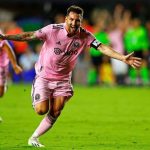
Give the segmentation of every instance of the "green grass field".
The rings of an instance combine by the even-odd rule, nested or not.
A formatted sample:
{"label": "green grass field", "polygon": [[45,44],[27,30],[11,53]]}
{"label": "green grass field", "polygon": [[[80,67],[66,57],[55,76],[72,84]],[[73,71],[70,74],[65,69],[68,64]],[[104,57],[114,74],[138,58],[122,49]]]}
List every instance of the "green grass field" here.
{"label": "green grass field", "polygon": [[[60,117],[52,129],[40,138],[41,143],[43,143],[47,148],[40,148],[43,150],[150,150],[150,107],[149,88],[123,88],[89,87],[91,88],[83,87],[79,87],[74,87],[75,93],[74,97],[67,103]],[[27,140],[39,123],[42,117],[37,115],[32,108],[31,105],[30,91],[31,87],[30,85],[11,85],[8,90],[5,96],[0,101],[0,115],[3,119],[3,121],[0,125],[0,150],[33,150],[38,148],[27,147]]]}

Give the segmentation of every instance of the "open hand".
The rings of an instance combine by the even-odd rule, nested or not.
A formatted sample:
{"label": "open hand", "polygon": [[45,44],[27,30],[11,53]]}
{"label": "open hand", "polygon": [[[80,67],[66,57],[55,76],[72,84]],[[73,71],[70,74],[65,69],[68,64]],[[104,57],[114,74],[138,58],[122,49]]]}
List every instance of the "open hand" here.
{"label": "open hand", "polygon": [[132,66],[133,68],[137,69],[141,67],[142,63],[142,59],[138,57],[134,57],[133,54],[134,56],[134,52],[131,53],[125,56],[124,60],[123,61],[127,64]]}

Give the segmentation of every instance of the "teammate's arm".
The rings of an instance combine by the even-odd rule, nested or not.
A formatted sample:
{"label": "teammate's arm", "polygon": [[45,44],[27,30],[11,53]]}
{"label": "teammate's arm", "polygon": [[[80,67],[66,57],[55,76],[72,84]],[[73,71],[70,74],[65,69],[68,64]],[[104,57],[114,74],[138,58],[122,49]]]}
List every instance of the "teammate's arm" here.
{"label": "teammate's arm", "polygon": [[10,45],[6,42],[5,43],[2,48],[7,54],[9,59],[16,74],[18,74],[22,72],[22,69],[17,63],[15,55]]}
{"label": "teammate's arm", "polygon": [[0,34],[0,39],[5,39],[3,40],[7,39],[6,40],[21,41],[30,41],[39,39],[35,36],[35,32],[24,32],[22,33],[13,35],[9,35],[5,34],[7,35]]}

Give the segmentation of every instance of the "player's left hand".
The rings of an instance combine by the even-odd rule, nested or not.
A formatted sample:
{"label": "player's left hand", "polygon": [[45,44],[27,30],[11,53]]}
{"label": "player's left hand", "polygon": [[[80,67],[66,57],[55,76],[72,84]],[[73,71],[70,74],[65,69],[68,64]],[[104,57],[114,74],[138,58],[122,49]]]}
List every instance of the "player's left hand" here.
{"label": "player's left hand", "polygon": [[140,68],[142,64],[142,59],[138,57],[134,57],[133,54],[134,56],[134,52],[131,53],[125,56],[124,60],[123,61],[127,64],[131,66],[136,69]]}
{"label": "player's left hand", "polygon": [[22,68],[18,65],[15,65],[13,68],[16,74],[20,74],[22,72]]}

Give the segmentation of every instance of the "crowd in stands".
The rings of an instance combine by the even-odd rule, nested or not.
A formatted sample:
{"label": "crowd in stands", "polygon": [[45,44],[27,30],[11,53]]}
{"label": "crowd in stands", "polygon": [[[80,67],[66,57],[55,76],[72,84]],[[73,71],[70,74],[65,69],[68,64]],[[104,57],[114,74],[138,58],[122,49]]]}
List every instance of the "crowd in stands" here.
{"label": "crowd in stands", "polygon": [[[83,27],[93,33],[96,37],[100,41],[105,44],[111,45],[116,51],[117,49],[119,53],[126,54],[134,51],[136,56],[143,58],[143,62],[142,67],[138,70],[131,68],[119,60],[111,59],[103,55],[98,51],[92,48],[88,48],[83,51],[79,58],[75,69],[73,73],[73,81],[75,84],[90,85],[146,85],[146,86],[150,85],[150,18],[143,21],[140,16],[133,14],[130,10],[126,8],[121,4],[116,4],[116,5],[112,13],[107,9],[96,8],[91,12],[90,17],[83,20]],[[13,82],[20,83],[20,82],[31,83],[34,78],[35,74],[34,65],[38,58],[41,46],[41,42],[28,42],[30,43],[22,42],[17,42],[9,41],[13,48],[17,57],[17,61],[22,67],[24,71],[21,75],[15,75],[10,66],[10,76]],[[25,31],[29,31],[36,30],[40,28],[45,25],[43,20],[33,18],[25,20],[26,19],[15,21],[13,20],[4,22],[0,21],[0,27],[4,33],[9,34],[16,34]],[[59,12],[50,23],[60,23],[64,22],[65,14]]]}
{"label": "crowd in stands", "polygon": [[[116,50],[120,53],[125,54],[129,53],[134,51],[135,55],[142,58],[143,62],[142,67],[138,70],[131,68],[119,60],[111,59],[103,55],[98,51],[92,48],[89,50],[89,54],[91,65],[87,73],[87,84],[90,85],[100,84],[101,85],[144,85],[148,86],[150,83],[150,45],[150,20],[148,19],[144,21],[138,16],[134,15],[130,10],[124,8],[124,6],[120,4],[117,4],[114,9],[114,11],[110,13],[107,9],[95,9],[92,14],[92,26],[88,25],[86,20],[84,24],[84,28],[88,29],[95,35],[97,39],[101,41],[102,43],[110,45]],[[82,68],[80,72],[85,69]]]}

